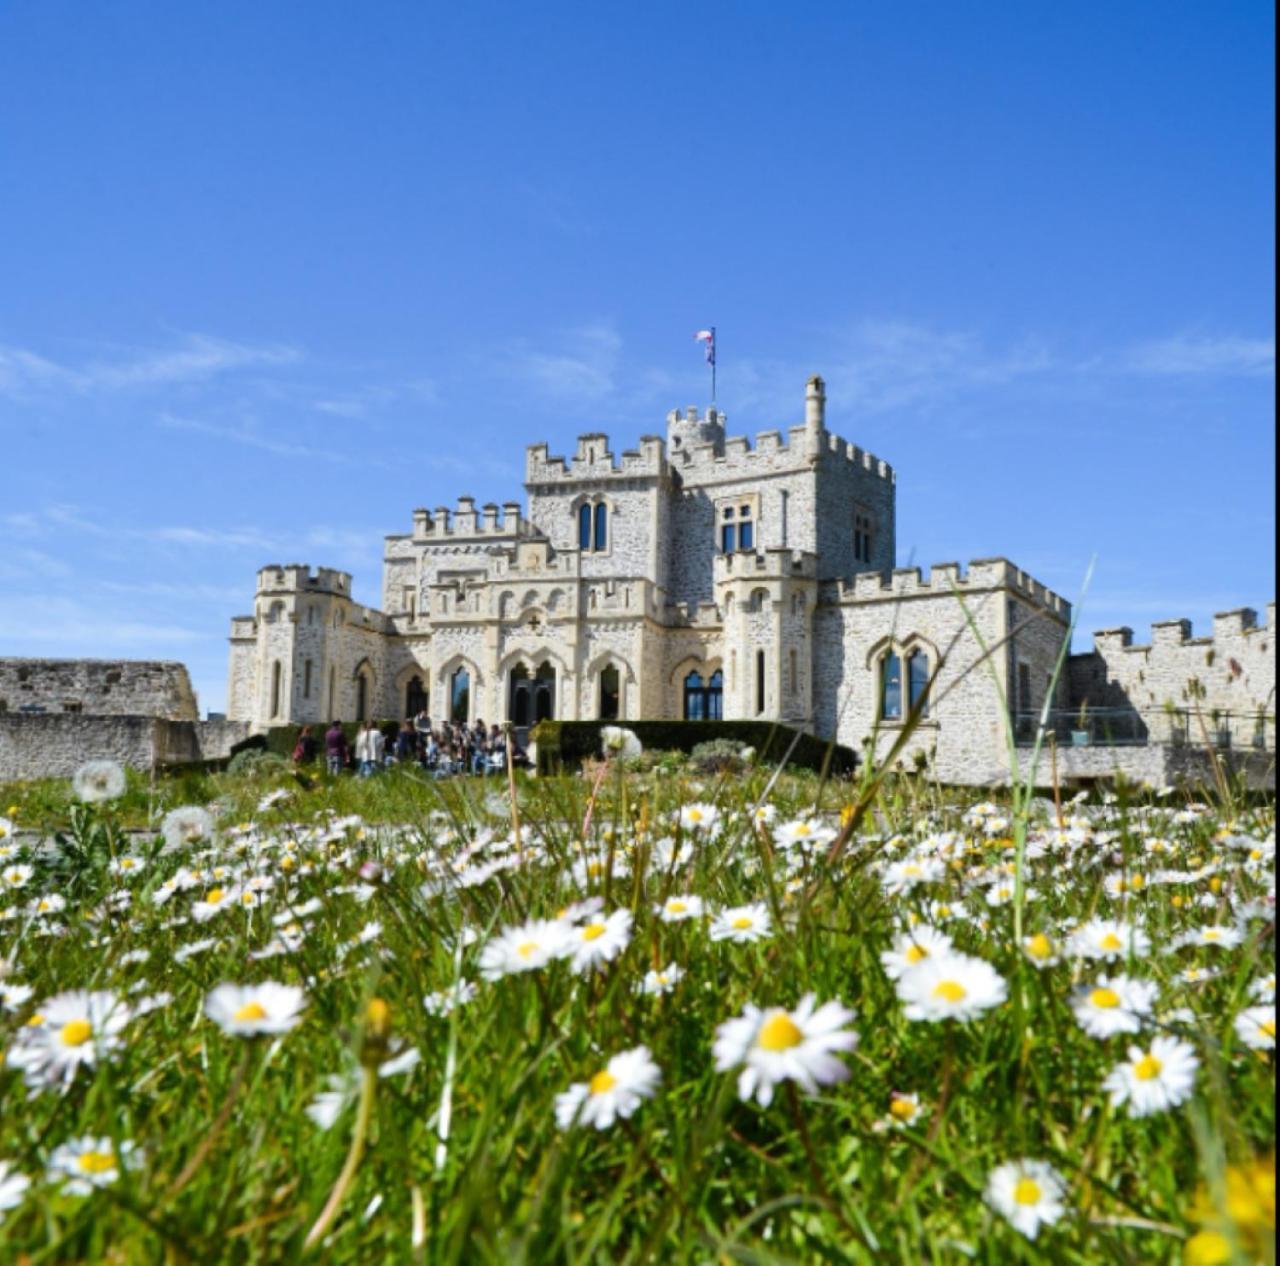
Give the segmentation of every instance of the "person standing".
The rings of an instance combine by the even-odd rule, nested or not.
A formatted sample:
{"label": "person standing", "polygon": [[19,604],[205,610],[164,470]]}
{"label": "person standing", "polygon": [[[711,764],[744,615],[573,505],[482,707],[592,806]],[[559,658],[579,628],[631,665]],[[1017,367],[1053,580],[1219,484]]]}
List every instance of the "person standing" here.
{"label": "person standing", "polygon": [[315,759],[317,752],[317,744],[310,725],[304,725],[301,729],[292,756],[294,763],[300,765],[310,765]]}
{"label": "person standing", "polygon": [[345,734],[339,721],[334,720],[325,734],[325,742],[326,764],[328,772],[332,775],[339,774],[346,765],[348,757],[348,748]]}

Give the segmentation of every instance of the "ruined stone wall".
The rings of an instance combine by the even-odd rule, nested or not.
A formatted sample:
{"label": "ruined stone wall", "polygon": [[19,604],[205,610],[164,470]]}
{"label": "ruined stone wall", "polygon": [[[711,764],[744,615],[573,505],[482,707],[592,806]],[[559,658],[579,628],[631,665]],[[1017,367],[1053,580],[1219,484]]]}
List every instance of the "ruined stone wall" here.
{"label": "ruined stone wall", "polygon": [[138,770],[227,757],[233,744],[248,735],[248,724],[225,721],[172,720],[160,717],[131,715],[99,716],[64,713],[36,714],[0,713],[0,782],[71,776],[80,765],[93,759],[110,759]]}
{"label": "ruined stone wall", "polygon": [[8,658],[0,659],[0,713],[35,707],[50,713],[77,713],[100,716],[136,714],[195,720],[198,716],[197,701],[185,666],[177,662]]}
{"label": "ruined stone wall", "polygon": [[[1167,710],[1199,710],[1211,730],[1229,729],[1234,747],[1253,746],[1260,714],[1271,719],[1265,723],[1266,746],[1275,746],[1275,603],[1269,603],[1264,624],[1250,608],[1215,615],[1211,636],[1193,637],[1190,620],[1168,620],[1151,625],[1151,642],[1135,646],[1132,630],[1126,627],[1096,632],[1092,652],[1070,657],[1069,706],[1074,710],[1086,703],[1091,708],[1137,709],[1153,738],[1168,739],[1173,720]],[[1190,738],[1199,743],[1198,722],[1192,719]]]}

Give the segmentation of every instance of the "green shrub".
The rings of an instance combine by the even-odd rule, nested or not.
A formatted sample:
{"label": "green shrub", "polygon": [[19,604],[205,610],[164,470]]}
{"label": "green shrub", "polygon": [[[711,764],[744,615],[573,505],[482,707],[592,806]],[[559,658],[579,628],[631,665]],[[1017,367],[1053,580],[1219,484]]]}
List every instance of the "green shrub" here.
{"label": "green shrub", "polygon": [[700,773],[710,775],[728,772],[741,772],[745,767],[744,753],[751,751],[739,742],[731,739],[717,739],[697,744],[690,754],[690,761]]}
{"label": "green shrub", "polygon": [[601,756],[601,729],[607,724],[623,724],[634,732],[646,749],[692,753],[701,744],[727,740],[736,748],[753,748],[759,761],[764,764],[781,762],[786,756],[790,765],[821,771],[829,766],[831,774],[847,774],[856,767],[858,756],[850,749],[797,731],[791,727],[767,721],[628,721],[621,723],[598,721],[541,721],[530,736],[537,742],[538,772],[546,775],[562,768],[575,769],[586,759]]}

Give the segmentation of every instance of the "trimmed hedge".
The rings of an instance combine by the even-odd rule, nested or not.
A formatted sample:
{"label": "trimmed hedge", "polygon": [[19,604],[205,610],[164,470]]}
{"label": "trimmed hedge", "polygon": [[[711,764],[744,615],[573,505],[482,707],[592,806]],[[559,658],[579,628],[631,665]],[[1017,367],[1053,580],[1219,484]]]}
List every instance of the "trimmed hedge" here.
{"label": "trimmed hedge", "polygon": [[[611,722],[597,721],[541,721],[531,737],[536,738],[538,773],[547,774],[578,767],[584,759],[601,755],[601,730],[616,724],[633,731],[646,750],[672,750],[690,754],[697,745],[719,739],[728,739],[752,747],[762,764],[781,762],[798,733],[793,727],[766,721],[641,721]],[[792,765],[821,772],[828,761],[831,774],[847,774],[856,768],[858,758],[852,750],[801,732],[788,761]]]}

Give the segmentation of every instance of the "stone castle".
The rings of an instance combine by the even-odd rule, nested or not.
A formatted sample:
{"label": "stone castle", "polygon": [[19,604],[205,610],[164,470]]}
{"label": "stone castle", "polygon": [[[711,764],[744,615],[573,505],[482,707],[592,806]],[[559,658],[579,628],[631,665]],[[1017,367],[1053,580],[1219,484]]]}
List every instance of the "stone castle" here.
{"label": "stone castle", "polygon": [[348,573],[298,564],[261,568],[252,613],[232,619],[227,718],[257,730],[290,723],[406,717],[425,709],[434,719],[510,721],[520,730],[544,719],[775,719],[859,749],[869,742],[886,751],[937,669],[924,720],[902,754],[950,783],[1000,783],[1010,778],[1009,731],[1025,745],[1046,708],[1067,775],[1107,774],[1122,752],[1124,768],[1161,783],[1177,772],[1179,747],[1194,747],[1207,723],[1222,746],[1269,751],[1274,739],[1274,603],[1261,626],[1251,610],[1217,616],[1212,638],[1193,638],[1185,620],[1155,626],[1151,646],[1135,646],[1128,628],[1097,635],[1093,652],[1071,658],[1046,699],[1070,624],[1070,605],[1005,558],[935,565],[929,575],[895,566],[895,473],[887,463],[826,430],[824,381],[816,376],[806,384],[803,425],[729,438],[722,412],[670,412],[664,437],[649,435],[618,455],[605,434],[582,435],[568,460],[534,444],[526,454],[527,510],[518,502],[415,510],[411,531],[385,538],[381,611],[353,602]]}

